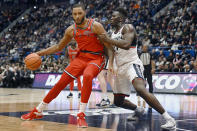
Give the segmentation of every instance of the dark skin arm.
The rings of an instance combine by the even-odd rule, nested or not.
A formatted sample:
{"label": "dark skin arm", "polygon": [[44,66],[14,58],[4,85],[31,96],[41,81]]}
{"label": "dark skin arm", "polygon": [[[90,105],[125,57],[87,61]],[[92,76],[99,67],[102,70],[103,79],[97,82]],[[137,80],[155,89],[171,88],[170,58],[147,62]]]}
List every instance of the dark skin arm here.
{"label": "dark skin arm", "polygon": [[103,46],[105,46],[109,49],[113,51],[113,47],[107,42],[106,42],[101,39],[100,39],[100,35],[105,34],[107,34],[103,26],[103,25],[98,22],[95,21],[93,25],[93,31],[96,35],[97,33],[97,35],[101,42],[105,45]]}
{"label": "dark skin arm", "polygon": [[65,60],[69,62],[70,63],[68,51],[68,46],[65,51]]}
{"label": "dark skin arm", "polygon": [[120,40],[111,39],[106,33],[104,33],[100,35],[99,34],[99,39],[102,41],[107,43],[118,47],[119,48],[121,48],[127,50],[129,49],[131,44],[133,41],[135,37],[136,32],[134,28],[131,24],[126,24],[128,25],[125,25],[122,31],[123,38]]}
{"label": "dark skin arm", "polygon": [[107,47],[107,51],[109,58],[109,70],[113,71],[111,70],[113,70],[113,66],[114,54],[114,48],[110,44],[106,42],[101,39],[100,39],[100,35],[105,34],[107,34],[103,26],[101,26],[103,25],[95,21],[93,27],[93,31],[96,35],[97,33],[97,35],[101,42],[102,43]]}
{"label": "dark skin arm", "polygon": [[59,51],[62,51],[68,43],[72,40],[73,36],[72,34],[73,32],[73,26],[71,26],[67,28],[63,37],[58,44],[52,46],[46,49],[44,49],[40,51],[36,52],[39,56],[47,55],[55,53]]}

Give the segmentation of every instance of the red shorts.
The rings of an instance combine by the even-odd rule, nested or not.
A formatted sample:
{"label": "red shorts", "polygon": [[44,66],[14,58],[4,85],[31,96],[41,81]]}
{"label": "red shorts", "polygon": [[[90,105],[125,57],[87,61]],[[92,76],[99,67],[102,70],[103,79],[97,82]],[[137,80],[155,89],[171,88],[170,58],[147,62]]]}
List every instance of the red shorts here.
{"label": "red shorts", "polygon": [[91,58],[87,58],[80,56],[77,57],[72,61],[71,62],[66,68],[64,71],[73,78],[75,79],[80,76],[83,75],[84,70],[88,68],[90,68],[92,67],[88,65],[93,65],[98,68],[94,68],[96,69],[94,70],[95,74],[98,74],[103,68],[105,64],[104,57],[102,56],[95,56],[94,60],[93,58],[89,59]]}

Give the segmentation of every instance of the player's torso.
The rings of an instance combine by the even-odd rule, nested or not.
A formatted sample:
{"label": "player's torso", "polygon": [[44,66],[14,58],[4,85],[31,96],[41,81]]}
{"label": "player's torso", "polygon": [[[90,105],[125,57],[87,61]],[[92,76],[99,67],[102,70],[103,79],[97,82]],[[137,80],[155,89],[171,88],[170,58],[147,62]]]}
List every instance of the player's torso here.
{"label": "player's torso", "polygon": [[92,19],[88,19],[88,21],[85,27],[84,28],[80,28],[75,25],[77,24],[74,24],[73,35],[74,38],[78,44],[79,51],[80,50],[85,50],[89,51],[98,52],[103,51],[104,47],[97,38],[97,36],[93,31],[93,26],[94,20]]}
{"label": "player's torso", "polygon": [[[114,47],[115,51],[115,58],[117,66],[121,66],[122,65],[130,62],[134,63],[138,61],[140,61],[140,60],[137,53],[137,45],[135,40],[134,43],[131,43],[131,46],[129,50],[122,49],[117,47]],[[123,35],[122,37],[122,32],[124,25],[117,33],[113,32],[112,33],[111,38],[114,39],[118,40],[122,39]]]}

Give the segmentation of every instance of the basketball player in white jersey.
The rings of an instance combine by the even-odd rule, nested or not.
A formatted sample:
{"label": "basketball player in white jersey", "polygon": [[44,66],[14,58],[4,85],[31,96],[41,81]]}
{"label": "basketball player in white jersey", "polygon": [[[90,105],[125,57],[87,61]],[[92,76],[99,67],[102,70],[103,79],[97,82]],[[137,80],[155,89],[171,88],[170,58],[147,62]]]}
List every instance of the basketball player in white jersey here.
{"label": "basketball player in white jersey", "polygon": [[[127,109],[135,110],[136,115],[138,113],[142,114],[140,113],[144,112],[138,107],[136,105],[125,99],[125,96],[129,96],[131,92],[130,84],[131,85],[132,84],[135,89],[140,96],[152,107],[161,114],[166,121],[165,125],[160,126],[165,129],[172,129],[176,128],[176,123],[175,121],[165,110],[154,95],[148,92],[145,88],[145,83],[143,75],[143,69],[144,71],[143,65],[137,54],[137,44],[136,40],[137,38],[135,28],[130,24],[124,24],[125,18],[127,16],[127,12],[124,9],[120,8],[118,10],[113,12],[111,20],[111,24],[114,28],[115,30],[112,34],[111,39],[106,33],[99,36],[100,40],[107,43],[112,45],[115,47],[114,60],[114,65],[117,67],[114,67],[117,73],[117,76],[115,82],[115,86],[113,90],[114,94],[114,104],[117,106]],[[131,118],[128,119],[132,119],[132,116]]]}

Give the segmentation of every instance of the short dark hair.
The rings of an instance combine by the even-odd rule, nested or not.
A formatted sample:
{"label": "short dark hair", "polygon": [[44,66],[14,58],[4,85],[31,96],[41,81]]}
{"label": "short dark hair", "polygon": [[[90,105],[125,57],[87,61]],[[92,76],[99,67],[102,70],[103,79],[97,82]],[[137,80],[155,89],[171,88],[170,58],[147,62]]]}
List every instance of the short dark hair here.
{"label": "short dark hair", "polygon": [[117,10],[121,15],[123,18],[127,17],[127,15],[128,15],[126,10],[122,8],[118,8]]}
{"label": "short dark hair", "polygon": [[84,11],[85,9],[85,7],[83,3],[78,3],[80,4],[74,4],[72,8],[72,9],[74,8],[81,7]]}

